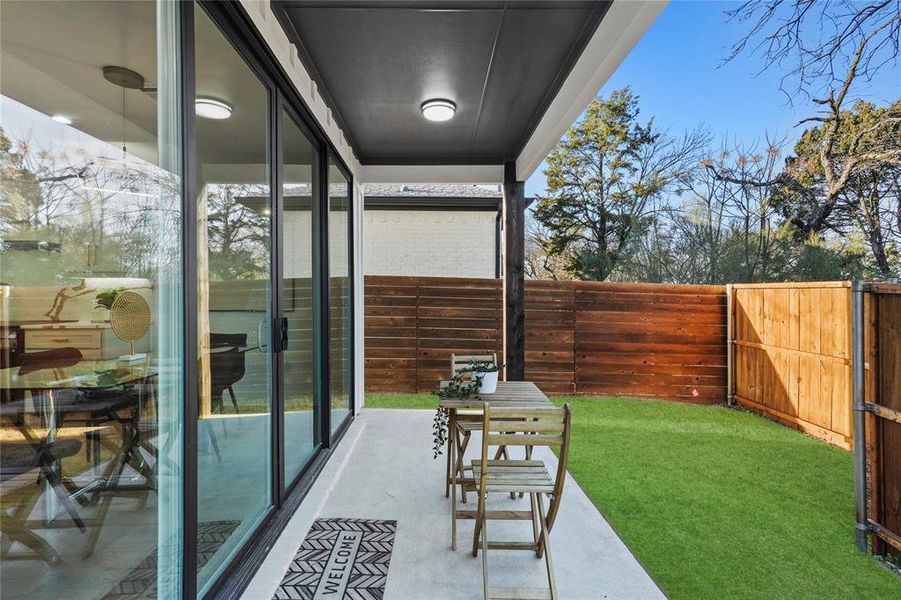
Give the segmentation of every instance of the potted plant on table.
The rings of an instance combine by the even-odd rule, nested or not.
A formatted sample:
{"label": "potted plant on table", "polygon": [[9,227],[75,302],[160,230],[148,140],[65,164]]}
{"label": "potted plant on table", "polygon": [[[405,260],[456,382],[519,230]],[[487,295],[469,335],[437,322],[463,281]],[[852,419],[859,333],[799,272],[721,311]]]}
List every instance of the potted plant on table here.
{"label": "potted plant on table", "polygon": [[479,388],[478,392],[481,394],[491,394],[495,392],[497,385],[499,372],[502,366],[491,363],[484,363],[470,362],[468,366],[461,370],[462,374],[470,373],[473,379],[479,382]]}
{"label": "potted plant on table", "polygon": [[[473,377],[467,370],[460,370],[436,392],[432,392],[441,399],[452,398],[473,398],[477,399],[482,381],[480,377]],[[444,446],[447,442],[449,413],[446,409],[439,407],[436,412],[433,423],[433,458],[436,458],[443,453]]]}
{"label": "potted plant on table", "polygon": [[[473,361],[461,369],[434,394],[441,398],[469,398],[479,400],[479,394],[493,394],[496,390],[499,372],[503,365],[497,365],[490,363],[480,363]],[[436,413],[433,424],[433,457],[436,458],[443,453],[443,447],[447,443],[448,411],[439,407]]]}
{"label": "potted plant on table", "polygon": [[95,322],[109,322],[109,312],[115,300],[125,289],[124,287],[117,287],[115,288],[109,288],[101,289],[97,294],[95,298],[96,305],[94,306],[95,311],[99,309],[103,312],[99,317],[92,320]]}

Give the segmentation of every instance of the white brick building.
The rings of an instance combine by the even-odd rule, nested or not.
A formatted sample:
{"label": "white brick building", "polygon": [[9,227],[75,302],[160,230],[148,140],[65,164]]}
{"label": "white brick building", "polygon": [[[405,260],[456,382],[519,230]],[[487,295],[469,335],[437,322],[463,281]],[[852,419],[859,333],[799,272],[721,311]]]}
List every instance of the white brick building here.
{"label": "white brick building", "polygon": [[405,185],[373,184],[364,186],[365,206],[363,225],[364,271],[366,275],[397,275],[494,278],[499,276],[499,245],[501,221],[499,215],[502,199],[500,186],[478,185],[435,185],[427,184]]}

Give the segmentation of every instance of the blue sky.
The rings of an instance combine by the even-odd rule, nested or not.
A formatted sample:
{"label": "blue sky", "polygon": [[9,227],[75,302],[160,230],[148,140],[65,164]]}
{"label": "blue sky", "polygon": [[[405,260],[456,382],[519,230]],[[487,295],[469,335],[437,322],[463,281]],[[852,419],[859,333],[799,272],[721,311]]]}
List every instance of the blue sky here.
{"label": "blue sky", "polygon": [[[743,55],[723,65],[734,42],[746,31],[742,24],[728,21],[723,11],[736,4],[730,2],[674,0],[668,6],[602,89],[601,94],[606,96],[613,90],[628,86],[640,97],[641,121],[654,117],[656,124],[677,134],[703,124],[714,134],[716,140],[726,138],[744,145],[763,140],[767,132],[777,138],[788,135],[791,142],[802,131],[794,125],[815,110],[807,100],[796,98],[792,107],[788,105],[786,96],[779,90],[779,71],[773,70],[757,75],[763,64],[757,56]],[[858,87],[856,96],[880,103],[898,99],[901,94],[901,66],[891,70],[882,70],[877,81]],[[540,167],[526,183],[526,196],[544,193],[545,180]]]}

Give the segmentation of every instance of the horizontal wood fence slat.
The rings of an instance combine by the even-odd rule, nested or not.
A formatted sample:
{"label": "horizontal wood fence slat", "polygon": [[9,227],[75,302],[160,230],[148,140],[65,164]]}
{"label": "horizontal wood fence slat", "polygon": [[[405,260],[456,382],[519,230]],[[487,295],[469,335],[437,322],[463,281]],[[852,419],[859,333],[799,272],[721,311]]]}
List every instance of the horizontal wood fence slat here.
{"label": "horizontal wood fence slat", "polygon": [[[726,312],[725,287],[717,286],[639,284],[556,281],[527,281],[525,286],[526,332],[526,377],[549,394],[595,394],[642,396],[702,403],[723,402],[726,394]],[[440,380],[448,378],[450,355],[495,352],[502,361],[502,282],[494,279],[370,276],[365,279],[366,387],[368,391],[423,392],[435,390]]]}
{"label": "horizontal wood fence slat", "polygon": [[659,398],[700,403],[719,403],[725,400],[727,385],[726,302],[724,286],[638,284],[574,282],[574,392],[582,394],[622,395]]}
{"label": "horizontal wood fence slat", "polygon": [[440,380],[448,378],[451,354],[474,354],[497,353],[501,361],[502,346],[501,281],[492,279],[376,276],[366,276],[365,282],[365,378],[367,391],[406,392],[424,392],[437,389]]}

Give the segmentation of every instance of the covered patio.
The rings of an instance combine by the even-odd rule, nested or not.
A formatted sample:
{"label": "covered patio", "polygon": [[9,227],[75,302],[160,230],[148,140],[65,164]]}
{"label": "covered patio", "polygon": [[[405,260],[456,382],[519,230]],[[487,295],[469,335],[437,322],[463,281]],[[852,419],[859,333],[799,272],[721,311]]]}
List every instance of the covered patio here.
{"label": "covered patio", "polygon": [[[28,187],[28,197],[2,225],[4,278],[0,290],[0,390],[5,407],[4,450],[19,450],[15,470],[4,471],[1,512],[15,515],[16,537],[3,540],[3,580],[13,582],[13,597],[59,597],[59,590],[97,596],[119,588],[122,597],[226,599],[247,596],[270,598],[316,517],[394,519],[398,525],[386,595],[396,598],[480,597],[483,565],[466,551],[473,522],[460,523],[459,550],[450,550],[450,502],[443,493],[444,458],[431,459],[431,413],[363,411],[366,374],[363,228],[364,184],[460,184],[501,188],[492,238],[502,259],[495,273],[503,315],[496,320],[505,381],[525,381],[524,183],[660,13],[666,2],[371,0],[268,0],[157,2],[19,3],[3,9],[3,143],[18,166],[3,173],[3,183]],[[560,597],[656,597],[661,593],[574,481],[569,481],[551,539]],[[498,586],[541,584],[545,569],[533,556],[493,554]],[[112,305],[127,290],[145,328],[127,338],[119,327],[134,317]],[[72,505],[62,525],[47,490]],[[45,489],[35,471],[70,484]],[[133,364],[147,366],[138,377],[119,378]],[[129,489],[133,463],[144,479]],[[467,329],[457,321],[434,328]]]}
{"label": "covered patio", "polygon": [[[385,590],[385,598],[479,598],[482,593],[481,561],[470,554],[473,521],[461,521],[459,527],[459,549],[454,553],[450,547],[450,502],[443,494],[444,457],[433,460],[431,453],[432,411],[363,409],[304,501],[305,510],[296,511],[242,597],[256,600],[271,599],[314,520],[328,517],[397,520],[397,528]],[[560,512],[550,537],[559,593],[561,598],[663,598],[661,591],[574,480],[567,475]],[[542,562],[531,553],[491,551],[492,574],[498,585],[536,587],[546,585]],[[491,523],[490,536],[528,539],[530,532],[527,523]],[[506,508],[523,508],[528,500],[503,498],[495,501]],[[536,449],[535,455],[551,465],[556,463],[552,452]]]}

